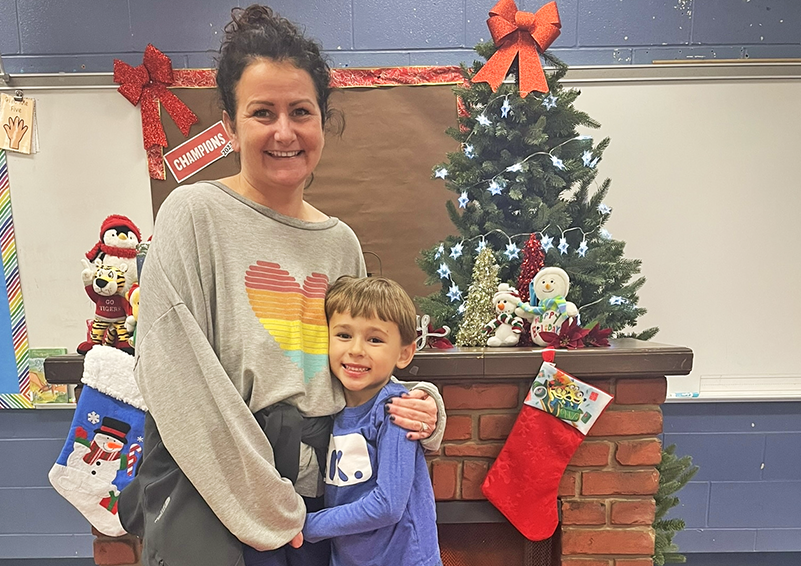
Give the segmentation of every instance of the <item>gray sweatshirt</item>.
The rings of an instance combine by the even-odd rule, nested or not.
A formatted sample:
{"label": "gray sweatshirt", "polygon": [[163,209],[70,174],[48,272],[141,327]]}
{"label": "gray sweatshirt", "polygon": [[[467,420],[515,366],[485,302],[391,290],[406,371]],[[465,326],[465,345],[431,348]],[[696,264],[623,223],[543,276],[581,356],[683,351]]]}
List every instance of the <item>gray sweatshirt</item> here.
{"label": "gray sweatshirt", "polygon": [[[340,384],[329,375],[324,297],[327,286],[343,274],[365,276],[365,267],[359,243],[351,228],[334,217],[322,222],[306,222],[285,216],[245,199],[220,183],[203,182],[173,190],[159,211],[149,252],[141,276],[141,297],[137,335],[136,379],[166,448],[224,525],[241,541],[259,550],[278,548],[290,540],[304,525],[304,502],[289,480],[281,478],[274,467],[272,448],[251,414],[279,402],[293,405],[309,417],[335,414],[345,406]],[[312,450],[304,450],[297,487],[302,495],[316,495],[317,465]],[[426,443],[427,448],[437,448],[445,426],[437,426],[437,436]],[[441,399],[435,395],[444,419]]]}

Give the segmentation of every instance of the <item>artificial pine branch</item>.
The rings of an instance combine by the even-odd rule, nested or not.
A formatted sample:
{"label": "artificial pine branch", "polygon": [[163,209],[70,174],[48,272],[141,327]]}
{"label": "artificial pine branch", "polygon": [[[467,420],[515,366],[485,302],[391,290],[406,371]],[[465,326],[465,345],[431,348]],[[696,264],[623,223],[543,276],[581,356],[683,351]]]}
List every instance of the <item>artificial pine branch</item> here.
{"label": "artificial pine branch", "polygon": [[678,546],[672,541],[675,534],[685,528],[685,522],[679,518],[664,519],[668,511],[679,504],[679,499],[674,494],[686,485],[698,471],[698,466],[693,466],[691,456],[686,456],[679,458],[675,455],[675,444],[663,449],[661,463],[656,467],[660,474],[659,485],[657,492],[654,497],[656,504],[656,511],[653,526],[655,533],[655,549],[653,560],[655,566],[662,566],[666,563],[686,563],[686,557],[678,553]]}

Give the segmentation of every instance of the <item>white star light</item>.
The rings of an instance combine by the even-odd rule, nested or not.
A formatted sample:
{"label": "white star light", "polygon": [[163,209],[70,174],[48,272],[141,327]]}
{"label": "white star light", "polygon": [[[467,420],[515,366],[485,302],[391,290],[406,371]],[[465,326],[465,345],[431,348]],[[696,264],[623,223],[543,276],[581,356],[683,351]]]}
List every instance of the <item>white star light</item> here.
{"label": "white star light", "polygon": [[555,156],[551,156],[551,159],[553,166],[561,170],[564,170],[565,168],[564,164],[563,164],[562,160]]}
{"label": "white star light", "polygon": [[589,167],[592,161],[593,157],[593,155],[591,151],[587,150],[585,150],[582,155],[583,164],[585,167]]}
{"label": "white star light", "polygon": [[588,250],[587,242],[584,238],[581,242],[579,247],[577,251],[580,257],[585,257]]}
{"label": "white star light", "polygon": [[564,236],[560,238],[560,242],[558,246],[559,252],[563,255],[567,253],[569,246],[569,245],[565,237]]}
{"label": "white star light", "polygon": [[475,251],[479,254],[483,249],[487,247],[487,245],[486,241],[482,238],[478,244]]}
{"label": "white star light", "polygon": [[96,425],[100,420],[100,416],[95,412],[93,411],[89,413],[88,412],[87,419],[91,424]]}
{"label": "white star light", "polygon": [[501,194],[503,188],[497,181],[493,180],[490,184],[488,188],[488,190],[493,196]]}
{"label": "white star light", "polygon": [[442,255],[444,252],[444,244],[440,244],[435,254],[434,258],[437,259],[442,256]]}
{"label": "white star light", "polygon": [[461,292],[458,286],[454,282],[448,291],[447,295],[450,299],[453,302],[457,300],[461,299]]}
{"label": "white star light", "polygon": [[599,204],[597,208],[600,213],[605,215],[611,213],[612,209],[606,205],[602,203],[600,204]]}
{"label": "white star light", "polygon": [[511,109],[511,105],[509,103],[508,97],[504,99],[504,102],[501,108],[502,119],[503,118],[507,118],[508,114]]}
{"label": "white star light", "polygon": [[459,207],[462,208],[466,208],[466,204],[469,202],[469,198],[467,195],[467,191],[463,191],[460,196],[458,200]]}
{"label": "white star light", "polygon": [[457,311],[459,314],[463,314],[465,312],[466,308],[466,304],[464,302],[462,303],[461,303],[457,310]]}
{"label": "white star light", "polygon": [[463,251],[463,243],[459,243],[455,244],[451,249],[450,257],[456,259],[462,255]]}
{"label": "white star light", "polygon": [[480,114],[477,118],[478,123],[483,126],[487,127],[491,125],[491,121],[484,114]]}
{"label": "white star light", "polygon": [[590,162],[589,167],[591,168],[595,168],[599,160],[599,157],[596,157]]}
{"label": "white star light", "polygon": [[464,147],[464,151],[465,155],[469,158],[473,158],[475,155],[474,150],[474,146],[469,144]]}
{"label": "white star light", "polygon": [[440,178],[444,180],[445,178],[448,174],[448,170],[445,168],[439,168],[435,173],[435,178]]}
{"label": "white star light", "polygon": [[607,240],[611,240],[612,236],[610,232],[604,228],[599,229],[599,234],[601,238]]}
{"label": "white star light", "polygon": [[441,263],[440,267],[437,271],[438,275],[443,279],[449,277],[450,273],[451,273],[449,268],[445,263]]}
{"label": "white star light", "polygon": [[580,135],[582,136],[578,136],[575,138],[573,139],[580,141],[588,140],[592,140],[592,137],[587,135]]}
{"label": "white star light", "polygon": [[512,242],[506,245],[506,251],[503,252],[509,260],[519,258],[518,253],[519,255],[520,249]]}
{"label": "white star light", "polygon": [[556,107],[558,99],[551,94],[550,94],[543,100],[543,104],[549,110],[555,107]]}
{"label": "white star light", "polygon": [[628,301],[623,297],[617,296],[613,296],[611,297],[610,297],[609,301],[611,305],[621,305]]}
{"label": "white star light", "polygon": [[547,253],[550,249],[554,247],[552,241],[553,243],[553,238],[549,236],[545,235],[544,234],[542,238],[540,241],[543,251]]}
{"label": "white star light", "polygon": [[511,166],[507,167],[506,171],[514,172],[518,172],[522,170],[522,163],[517,163]]}

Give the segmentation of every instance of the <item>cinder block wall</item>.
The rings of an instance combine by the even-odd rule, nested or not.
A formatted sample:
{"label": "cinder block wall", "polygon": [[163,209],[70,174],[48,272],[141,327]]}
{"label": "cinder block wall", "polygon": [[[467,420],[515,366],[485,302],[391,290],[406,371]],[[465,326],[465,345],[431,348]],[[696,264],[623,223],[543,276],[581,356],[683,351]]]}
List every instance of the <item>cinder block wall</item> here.
{"label": "cinder block wall", "polygon": [[[558,0],[564,29],[552,48],[555,54],[571,65],[648,64],[657,59],[801,57],[801,3],[791,0],[676,0],[671,2],[624,0]],[[217,0],[204,1],[112,0],[103,1],[0,0],[0,50],[8,72],[110,72],[115,57],[137,65],[148,42],[170,55],[176,67],[209,67],[222,38],[222,29],[234,2]],[[431,3],[420,0],[275,0],[269,3],[281,14],[307,27],[308,33],[318,38],[336,65],[357,67],[456,64],[473,59],[472,46],[490,39],[485,22],[494,0],[440,0]],[[545,0],[518,0],[520,10],[536,11]]]}

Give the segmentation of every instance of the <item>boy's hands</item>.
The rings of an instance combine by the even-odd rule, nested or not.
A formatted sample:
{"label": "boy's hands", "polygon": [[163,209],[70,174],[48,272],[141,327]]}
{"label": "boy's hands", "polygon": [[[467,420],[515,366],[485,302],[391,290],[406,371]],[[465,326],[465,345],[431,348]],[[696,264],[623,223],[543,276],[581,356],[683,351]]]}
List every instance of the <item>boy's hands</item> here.
{"label": "boy's hands", "polygon": [[419,389],[415,389],[399,398],[392,398],[386,405],[386,409],[394,423],[409,431],[406,437],[412,440],[421,440],[430,437],[433,433],[437,420],[437,408],[435,400],[424,391]]}
{"label": "boy's hands", "polygon": [[299,532],[289,543],[290,546],[294,548],[300,548],[303,543],[303,537],[302,532]]}

